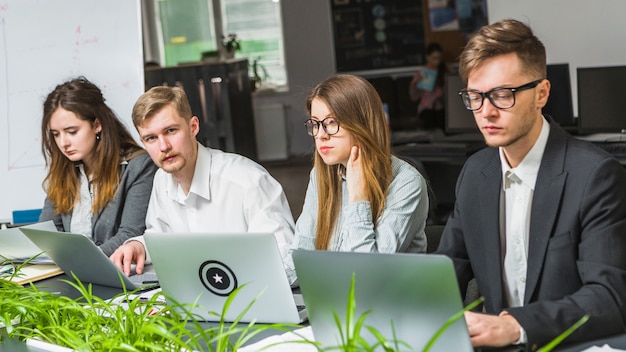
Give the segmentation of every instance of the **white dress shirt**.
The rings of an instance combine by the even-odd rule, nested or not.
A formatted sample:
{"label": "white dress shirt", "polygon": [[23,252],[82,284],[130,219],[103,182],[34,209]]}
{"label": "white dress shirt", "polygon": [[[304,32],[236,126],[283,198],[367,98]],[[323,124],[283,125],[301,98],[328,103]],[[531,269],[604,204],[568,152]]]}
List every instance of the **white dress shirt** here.
{"label": "white dress shirt", "polygon": [[[251,160],[239,155],[208,148],[198,144],[198,156],[190,189],[187,196],[172,175],[160,169],[156,172],[146,218],[146,232],[263,232],[275,234],[281,257],[286,254],[293,238],[294,222],[289,206],[281,185],[262,167]],[[133,238],[143,242],[143,236]]]}
{"label": "white dress shirt", "polygon": [[92,201],[93,199],[92,192],[89,180],[85,172],[83,164],[78,164],[80,188],[79,191],[79,199],[73,206],[70,227],[67,231],[74,233],[78,233],[82,234],[88,238],[93,239],[92,230]]}
{"label": "white dress shirt", "polygon": [[[501,229],[501,241],[503,261],[503,280],[505,295],[509,307],[518,307],[523,306],[525,293],[527,269],[530,218],[531,212],[533,195],[538,172],[547,141],[550,129],[550,125],[544,118],[540,134],[535,144],[517,167],[511,168],[504,155],[502,148],[499,150],[503,176],[502,189],[500,223]],[[522,328],[519,343],[526,342],[525,332]]]}

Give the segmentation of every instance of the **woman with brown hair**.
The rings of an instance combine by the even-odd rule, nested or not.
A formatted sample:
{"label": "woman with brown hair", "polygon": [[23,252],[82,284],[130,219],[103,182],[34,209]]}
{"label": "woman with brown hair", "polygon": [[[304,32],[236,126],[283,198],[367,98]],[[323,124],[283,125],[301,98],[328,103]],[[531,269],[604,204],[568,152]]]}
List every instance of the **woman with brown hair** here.
{"label": "woman with brown hair", "polygon": [[[424,178],[414,167],[391,154],[390,137],[382,102],[373,86],[366,80],[358,76],[341,74],[332,76],[315,87],[308,96],[306,104],[310,119],[305,122],[308,134],[314,137],[316,150],[314,162],[302,212],[296,224],[295,239],[292,248],[344,251],[389,253],[398,252],[426,252],[426,241],[424,230],[428,209],[427,187]],[[285,261],[287,274],[292,285],[297,281],[292,259],[288,257]]]}
{"label": "woman with brown hair", "polygon": [[59,85],[48,95],[43,105],[42,134],[42,150],[46,160],[48,172],[43,184],[47,196],[39,221],[53,220],[58,230],[83,234],[92,239],[106,255],[110,255],[129,238],[143,234],[145,227],[145,217],[152,186],[153,175],[157,169],[148,155],[134,140],[126,128],[107,105],[100,89],[82,76]]}

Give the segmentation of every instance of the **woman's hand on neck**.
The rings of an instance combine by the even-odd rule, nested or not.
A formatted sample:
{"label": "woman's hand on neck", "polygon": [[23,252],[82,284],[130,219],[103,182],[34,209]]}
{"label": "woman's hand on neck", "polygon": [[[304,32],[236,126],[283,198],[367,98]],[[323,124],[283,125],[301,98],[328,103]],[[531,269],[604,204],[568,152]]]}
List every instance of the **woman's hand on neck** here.
{"label": "woman's hand on neck", "polygon": [[360,151],[358,146],[352,146],[350,156],[346,165],[346,179],[348,194],[348,198],[350,203],[362,201],[367,201],[366,188],[366,182],[364,177],[360,155]]}

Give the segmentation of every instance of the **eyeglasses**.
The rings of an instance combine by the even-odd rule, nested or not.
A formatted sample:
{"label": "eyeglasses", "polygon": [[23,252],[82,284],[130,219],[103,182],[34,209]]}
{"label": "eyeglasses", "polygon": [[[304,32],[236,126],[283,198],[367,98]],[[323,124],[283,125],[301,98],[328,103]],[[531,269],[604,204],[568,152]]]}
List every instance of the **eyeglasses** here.
{"label": "eyeglasses", "polygon": [[304,123],[308,134],[311,136],[315,136],[319,133],[319,128],[321,125],[327,135],[334,135],[338,133],[339,129],[339,122],[333,117],[328,117],[320,121],[312,119],[308,120]]}
{"label": "eyeglasses", "polygon": [[482,92],[475,90],[462,90],[458,92],[461,97],[465,106],[468,110],[475,111],[482,108],[485,97],[488,98],[492,105],[499,109],[508,109],[514,106],[515,102],[515,92],[531,89],[536,87],[544,79],[539,79],[534,81],[533,81],[515,88],[495,88],[486,92]]}

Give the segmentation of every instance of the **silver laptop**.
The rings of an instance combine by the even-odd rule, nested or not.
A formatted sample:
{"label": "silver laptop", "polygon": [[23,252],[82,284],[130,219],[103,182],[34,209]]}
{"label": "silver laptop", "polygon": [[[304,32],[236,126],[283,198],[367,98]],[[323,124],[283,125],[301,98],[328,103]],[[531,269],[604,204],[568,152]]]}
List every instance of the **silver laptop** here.
{"label": "silver laptop", "polygon": [[[0,230],[0,256],[9,260],[15,263],[22,263],[30,260],[29,263],[34,264],[51,264],[54,262],[47,256],[42,254],[42,250],[23,234],[17,226],[12,228],[4,229]],[[56,231],[56,228],[52,221],[47,221],[45,222],[37,223],[24,226],[21,228],[32,228],[52,231]]]}
{"label": "silver laptop", "polygon": [[83,235],[64,232],[42,230],[23,227],[19,230],[47,255],[67,274],[73,273],[80,281],[105,286],[119,288],[125,287],[129,290],[153,286],[156,279],[156,274],[147,270],[144,274],[127,276],[120,270],[113,263],[92,241]]}
{"label": "silver laptop", "polygon": [[[345,334],[346,309],[353,272],[355,277],[355,299],[356,303],[355,320],[368,311],[364,325],[373,327],[389,340],[393,340],[395,328],[396,340],[405,342],[410,346],[408,350],[421,351],[436,332],[450,317],[462,310],[463,306],[456,277],[451,260],[445,256],[430,254],[391,254],[296,250],[293,254],[294,263],[315,340],[322,343],[323,348],[340,345],[340,331],[335,320],[334,312],[340,320]],[[432,352],[469,352],[473,351],[465,322],[463,317],[447,329],[432,348]],[[375,337],[364,327],[361,332],[362,337],[371,345],[377,343]],[[407,350],[403,344],[400,350]]]}
{"label": "silver laptop", "polygon": [[200,319],[206,321],[219,321],[227,298],[236,288],[241,287],[224,315],[225,322],[235,321],[251,302],[256,299],[243,316],[241,322],[255,321],[259,323],[299,323],[306,320],[306,312],[303,308],[301,295],[293,294],[285,273],[281,256],[274,235],[270,233],[145,233],[144,238],[162,289],[166,296],[182,304],[193,304],[198,305],[191,310]]}

